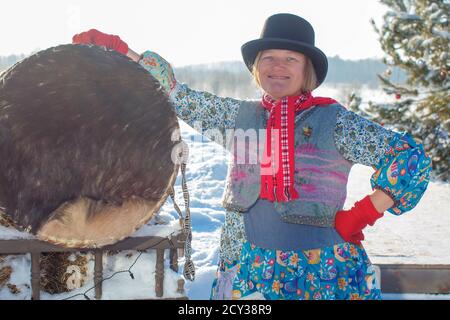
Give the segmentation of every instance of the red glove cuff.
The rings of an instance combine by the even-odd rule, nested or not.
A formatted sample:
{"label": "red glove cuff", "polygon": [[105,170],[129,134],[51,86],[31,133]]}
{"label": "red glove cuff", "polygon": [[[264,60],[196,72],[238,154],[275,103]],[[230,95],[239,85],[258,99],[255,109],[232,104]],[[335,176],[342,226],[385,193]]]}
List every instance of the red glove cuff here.
{"label": "red glove cuff", "polygon": [[376,209],[371,200],[370,196],[366,196],[366,197],[359,201],[355,203],[354,208],[358,213],[360,217],[361,218],[365,220],[363,221],[371,226],[373,226],[375,222],[375,221],[382,217],[384,213],[379,213]]}
{"label": "red glove cuff", "polygon": [[108,45],[106,45],[107,47],[112,49],[116,51],[125,55],[128,53],[128,46],[125,42],[121,40],[119,36],[117,36],[112,35],[104,40],[107,41]]}
{"label": "red glove cuff", "polygon": [[378,212],[372,202],[370,196],[367,196],[361,200],[356,202],[353,207],[349,210],[337,211],[335,219],[335,227],[337,231],[345,241],[360,244],[364,237],[362,231],[368,224],[372,226],[376,220],[383,216],[383,214]]}

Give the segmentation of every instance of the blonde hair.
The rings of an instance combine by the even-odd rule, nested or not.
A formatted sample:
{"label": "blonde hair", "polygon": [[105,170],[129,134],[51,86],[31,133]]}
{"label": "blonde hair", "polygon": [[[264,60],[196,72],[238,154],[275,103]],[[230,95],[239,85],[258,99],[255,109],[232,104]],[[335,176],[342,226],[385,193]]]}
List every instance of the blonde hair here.
{"label": "blonde hair", "polygon": [[[315,70],[310,58],[305,55],[306,60],[306,64],[304,74],[304,80],[302,85],[300,89],[303,92],[309,92],[314,90],[317,86],[317,78]],[[259,62],[263,51],[259,51],[255,59],[252,69],[252,74],[255,81],[257,85],[261,88],[261,86],[258,69]]]}

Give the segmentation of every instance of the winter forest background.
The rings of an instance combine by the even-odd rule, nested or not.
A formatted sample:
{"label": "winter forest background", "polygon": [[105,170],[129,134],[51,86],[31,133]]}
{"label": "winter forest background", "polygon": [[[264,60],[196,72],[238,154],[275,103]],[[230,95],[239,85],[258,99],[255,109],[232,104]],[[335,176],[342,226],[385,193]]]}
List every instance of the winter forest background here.
{"label": "winter forest background", "polygon": [[[221,96],[227,96],[239,98],[255,98],[259,96],[259,92],[256,86],[253,82],[250,74],[242,61],[226,61],[208,64],[202,64],[179,67],[175,66],[174,70],[178,81],[186,83],[191,87],[199,90],[203,90],[211,92]],[[382,61],[374,59],[350,60],[341,59],[338,55],[334,57],[328,57],[329,61],[329,72],[326,80],[325,85],[343,84],[348,85],[356,89],[364,85],[374,89],[380,87],[380,82],[377,75],[385,71],[386,66]],[[0,72],[17,62],[25,58],[25,54],[0,56]],[[400,82],[404,82],[406,78],[404,73],[400,69],[394,68],[394,75]]]}

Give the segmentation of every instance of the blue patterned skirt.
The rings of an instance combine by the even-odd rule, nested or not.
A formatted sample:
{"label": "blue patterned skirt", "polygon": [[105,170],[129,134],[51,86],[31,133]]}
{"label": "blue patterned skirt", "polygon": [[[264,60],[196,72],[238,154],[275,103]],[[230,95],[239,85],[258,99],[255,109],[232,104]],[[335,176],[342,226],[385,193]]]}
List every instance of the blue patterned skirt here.
{"label": "blue patterned skirt", "polygon": [[376,299],[381,299],[381,292],[376,279],[375,269],[369,260],[363,247],[349,243],[343,243],[328,247],[312,250],[298,251],[267,250],[245,242],[242,249],[239,262],[223,264],[218,271],[218,278],[214,281],[211,299],[225,299],[229,296],[233,299],[240,299],[259,291],[265,299],[276,300],[280,299],[291,300],[325,300],[359,299],[363,300]]}

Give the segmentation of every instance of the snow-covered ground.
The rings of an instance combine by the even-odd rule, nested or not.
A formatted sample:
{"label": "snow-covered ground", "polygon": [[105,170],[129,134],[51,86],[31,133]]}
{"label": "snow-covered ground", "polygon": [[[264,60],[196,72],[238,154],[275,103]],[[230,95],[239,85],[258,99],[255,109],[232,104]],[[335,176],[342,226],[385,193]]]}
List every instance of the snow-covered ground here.
{"label": "snow-covered ground", "polygon": [[[190,195],[193,235],[193,260],[196,266],[196,278],[194,282],[185,281],[186,295],[191,299],[208,299],[211,285],[216,269],[220,231],[225,212],[220,204],[225,182],[227,167],[227,153],[218,145],[205,139],[180,120],[183,139],[189,144],[190,152],[187,170],[187,178]],[[415,209],[402,216],[397,217],[388,213],[372,227],[365,230],[366,240],[364,244],[373,263],[399,263],[450,264],[450,223],[449,204],[450,185],[432,181],[422,200]],[[135,279],[131,279],[128,272],[120,273],[103,283],[103,299],[120,299],[155,298],[154,279],[155,254],[151,251],[142,254],[132,269]],[[16,295],[11,294],[6,286],[0,287],[0,299],[30,299],[31,294],[29,273],[30,267],[30,256],[10,256],[0,263],[0,268],[8,264],[14,269],[9,282],[18,286],[22,292]],[[345,205],[346,209],[371,191],[369,180],[373,170],[367,167],[357,165],[352,169],[349,179],[347,200]],[[160,217],[169,224],[165,227],[148,225],[139,230],[136,235],[169,233],[177,229],[177,216],[170,198],[160,210]],[[104,277],[108,277],[115,272],[128,269],[138,256],[138,252],[123,252],[104,257]],[[176,292],[177,282],[181,277],[181,269],[178,274],[170,270],[166,264],[164,287],[164,297],[179,297],[183,295]],[[87,290],[93,285],[93,259],[88,264],[87,283],[81,288],[67,294],[51,295],[42,292],[41,299],[62,299]],[[402,295],[388,294],[384,299],[450,299],[450,295]],[[0,226],[0,239],[22,238],[30,236]],[[366,99],[373,99],[373,95],[378,95],[379,99],[390,99],[379,92],[364,89],[360,91]],[[339,88],[323,88],[317,95],[337,97]],[[182,209],[183,200],[180,186],[181,178],[176,181],[176,200]],[[94,290],[90,290],[87,296],[94,297]],[[178,265],[184,266],[181,258]],[[85,299],[81,296],[76,299]]]}

